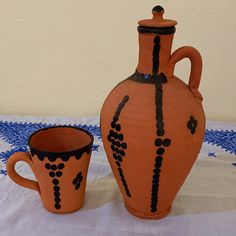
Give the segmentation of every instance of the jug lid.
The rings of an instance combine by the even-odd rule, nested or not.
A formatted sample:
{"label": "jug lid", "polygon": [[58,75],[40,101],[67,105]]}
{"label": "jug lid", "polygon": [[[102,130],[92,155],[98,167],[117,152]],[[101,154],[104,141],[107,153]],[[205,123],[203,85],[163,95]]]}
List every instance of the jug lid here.
{"label": "jug lid", "polygon": [[147,19],[141,20],[137,23],[142,27],[148,27],[159,28],[174,27],[177,23],[176,21],[168,19],[164,19],[163,16],[164,12],[164,8],[162,6],[158,5],[152,9],[153,17],[152,19]]}

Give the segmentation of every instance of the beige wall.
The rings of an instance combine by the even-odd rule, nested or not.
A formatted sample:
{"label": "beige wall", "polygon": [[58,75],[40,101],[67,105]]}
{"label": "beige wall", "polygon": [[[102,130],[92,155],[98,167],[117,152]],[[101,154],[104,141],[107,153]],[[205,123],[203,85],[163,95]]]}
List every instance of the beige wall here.
{"label": "beige wall", "polygon": [[[235,18],[236,2],[231,0],[197,0],[167,0],[163,1],[143,0],[90,0],[86,1],[76,0],[0,0],[0,114],[83,116],[98,114],[105,98],[111,89],[119,82],[133,73],[137,64],[138,46],[136,26],[138,19],[149,17],[153,6],[160,4],[166,9],[166,17],[178,20],[177,30],[173,49],[185,45],[192,45],[199,49],[204,59],[204,70],[200,89],[204,97],[204,105],[206,113],[208,119],[236,121],[235,92],[236,80],[235,71],[236,55],[236,22]],[[189,62],[180,62],[176,69],[176,74],[187,81],[189,72]]]}

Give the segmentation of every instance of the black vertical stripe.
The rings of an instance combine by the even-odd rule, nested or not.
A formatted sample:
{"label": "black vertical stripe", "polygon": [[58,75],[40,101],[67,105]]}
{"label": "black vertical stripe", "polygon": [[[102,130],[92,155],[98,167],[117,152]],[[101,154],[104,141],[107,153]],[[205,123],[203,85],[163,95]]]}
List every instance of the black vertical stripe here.
{"label": "black vertical stripe", "polygon": [[154,39],[153,57],[153,68],[152,70],[153,74],[158,74],[159,68],[159,61],[160,45],[160,37],[158,34]]}

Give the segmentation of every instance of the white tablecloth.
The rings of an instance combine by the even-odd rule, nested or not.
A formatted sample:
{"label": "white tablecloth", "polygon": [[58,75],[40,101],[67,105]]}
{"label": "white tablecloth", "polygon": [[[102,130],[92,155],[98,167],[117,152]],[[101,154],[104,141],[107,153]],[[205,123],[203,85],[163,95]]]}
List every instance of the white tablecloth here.
{"label": "white tablecloth", "polygon": [[[209,236],[213,235],[236,236],[236,230],[236,123],[229,123],[208,121],[204,143],[199,157],[185,183],[176,197],[171,214],[160,220],[142,220],[131,215],[126,211],[120,194],[105,155],[100,134],[98,117],[81,118],[43,117],[32,117],[0,116],[0,236],[17,235],[27,235],[31,236],[38,235],[80,235],[84,236],[91,235],[101,236],[152,235],[172,235],[179,236],[204,235]],[[93,133],[95,140],[89,170],[85,202],[83,207],[77,212],[65,215],[58,215],[47,212],[42,206],[37,192],[19,186],[12,182],[7,175],[5,165],[6,161],[13,152],[27,150],[27,138],[29,134],[38,129],[53,124],[66,124],[82,126]],[[25,163],[18,163],[17,168],[18,173],[29,178],[34,178],[32,173]]]}

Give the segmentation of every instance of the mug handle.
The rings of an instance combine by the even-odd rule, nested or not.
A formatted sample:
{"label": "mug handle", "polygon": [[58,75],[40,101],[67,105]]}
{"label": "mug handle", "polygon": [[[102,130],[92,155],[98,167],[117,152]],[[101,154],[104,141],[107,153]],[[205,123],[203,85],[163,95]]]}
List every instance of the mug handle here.
{"label": "mug handle", "polygon": [[33,162],[32,162],[30,154],[25,152],[17,152],[10,156],[10,157],[7,162],[6,166],[9,177],[16,183],[22,186],[36,191],[40,193],[38,182],[37,182],[33,180],[27,179],[19,175],[15,170],[15,166],[18,161],[23,161],[27,163],[31,168],[33,171]]}
{"label": "mug handle", "polygon": [[185,46],[176,50],[171,56],[168,65],[168,74],[169,76],[173,76],[173,74],[176,63],[185,58],[189,58],[191,62],[191,69],[189,81],[188,86],[195,97],[201,100],[203,100],[202,96],[198,90],[200,83],[202,71],[202,59],[200,54],[197,49],[194,48],[189,46]]}

